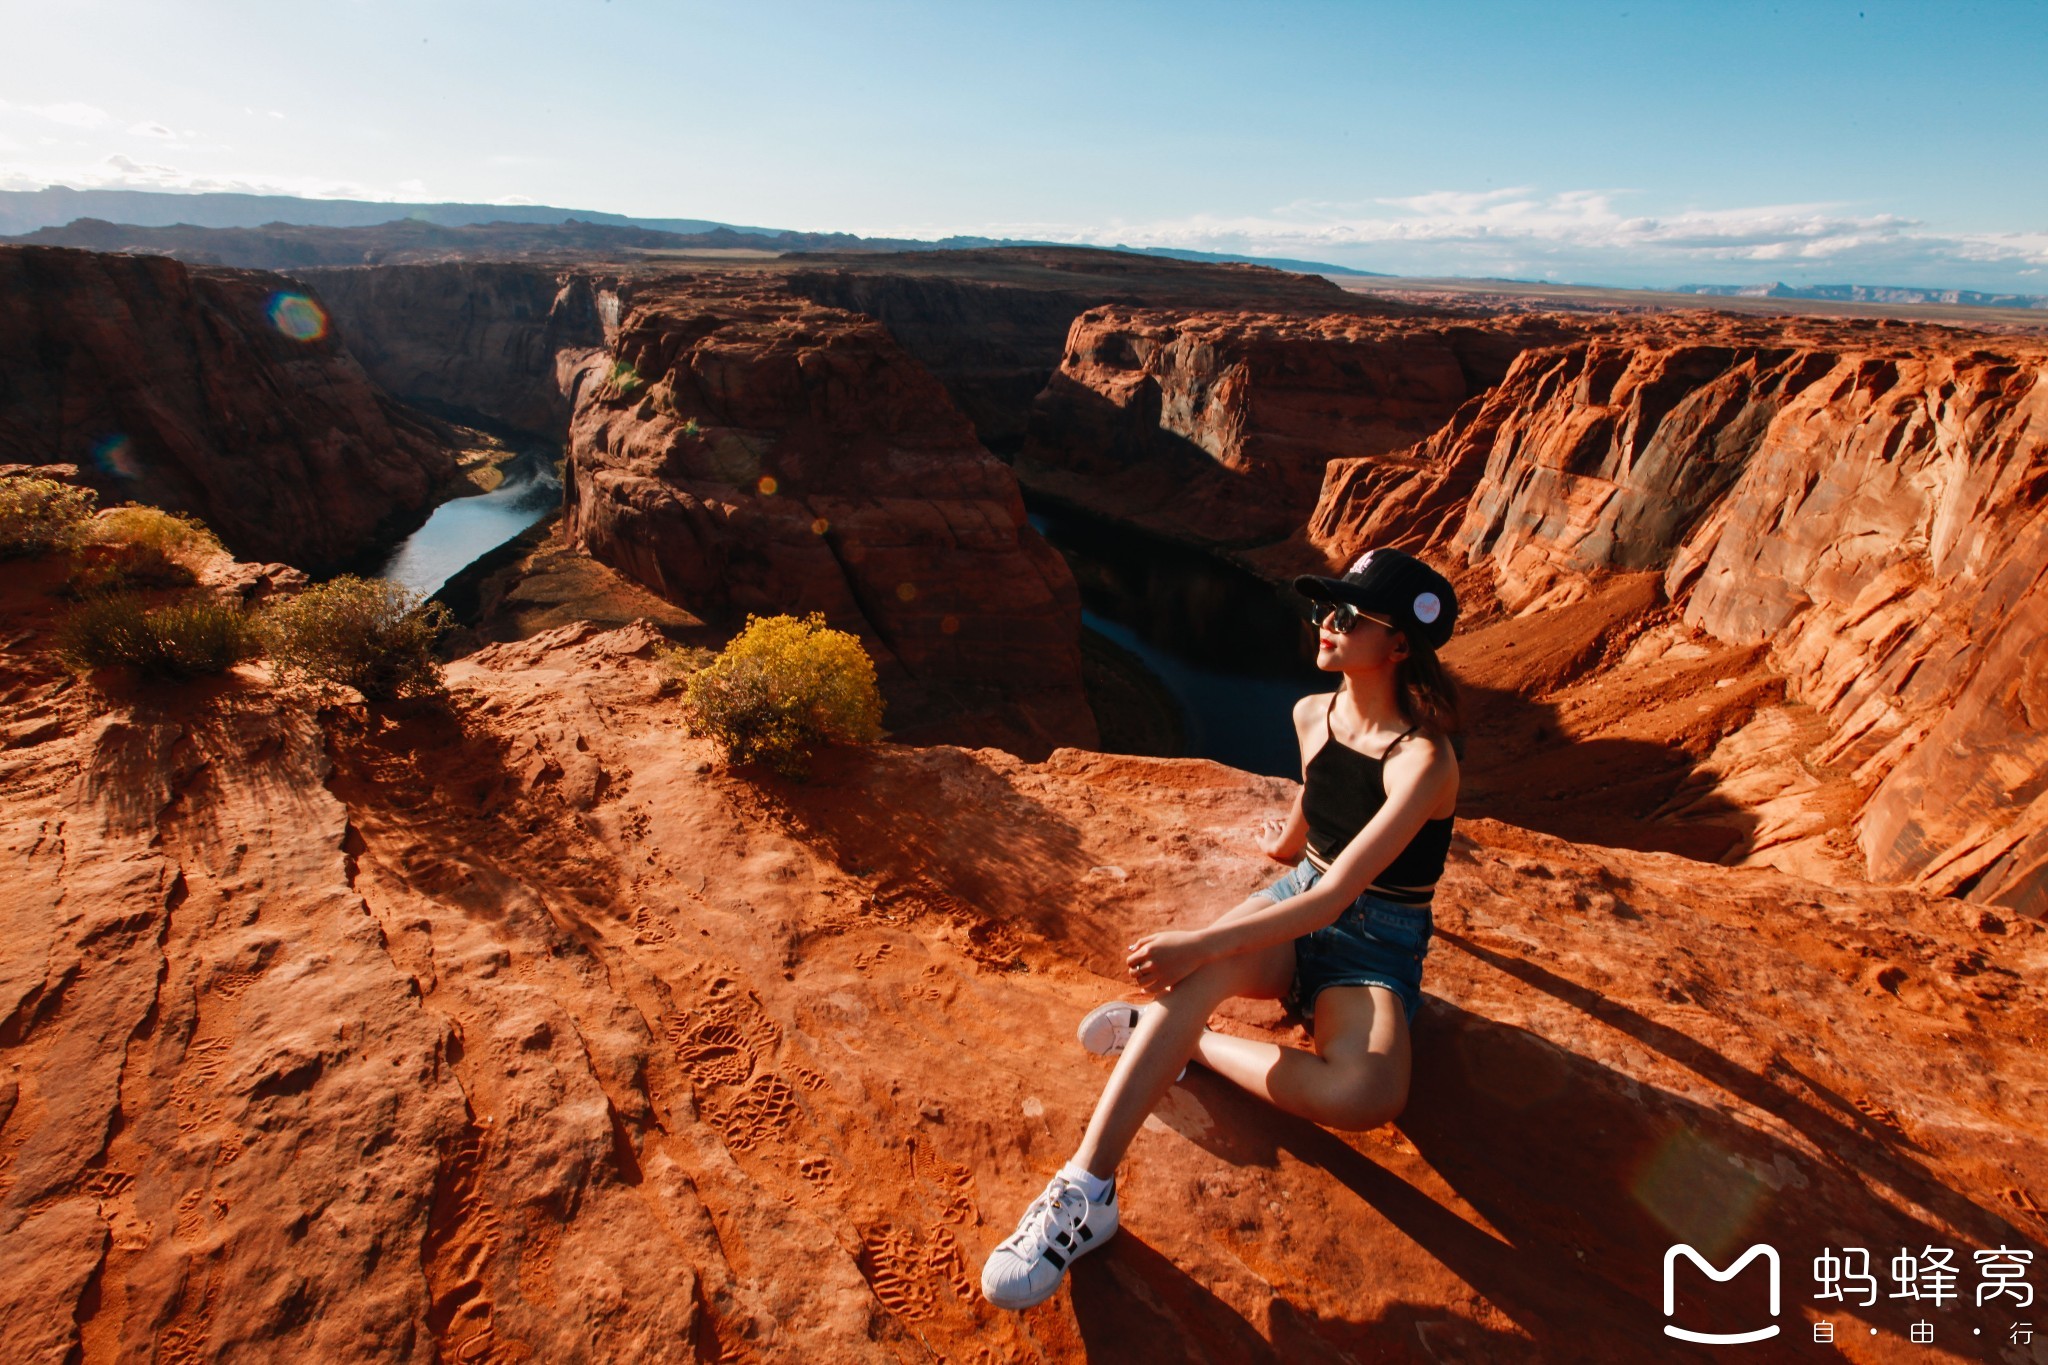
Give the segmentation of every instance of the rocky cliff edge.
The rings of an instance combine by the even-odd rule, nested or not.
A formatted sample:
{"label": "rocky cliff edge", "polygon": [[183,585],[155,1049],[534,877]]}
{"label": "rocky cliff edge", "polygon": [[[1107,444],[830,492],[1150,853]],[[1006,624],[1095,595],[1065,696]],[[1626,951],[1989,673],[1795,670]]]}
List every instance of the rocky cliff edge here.
{"label": "rocky cliff edge", "polygon": [[[1441,895],[1410,1108],[1393,1126],[1344,1136],[1280,1117],[1199,1071],[1170,1094],[1126,1167],[1124,1232],[1047,1305],[1015,1317],[978,1302],[976,1266],[1075,1138],[1106,1072],[1071,1040],[1077,1014],[1119,990],[1118,949],[1137,929],[1204,919],[1270,877],[1249,834],[1293,789],[1204,762],[886,746],[837,754],[801,787],[721,772],[663,694],[653,631],[570,626],[457,663],[449,706],[308,709],[249,668],[212,687],[92,694],[42,653],[52,602],[17,575],[0,602],[11,644],[0,664],[0,915],[0,1342],[8,1360],[974,1360],[1669,1360],[1659,1264],[1678,1239],[1717,1259],[1764,1240],[1784,1255],[1787,1337],[1750,1353],[1786,1359],[1819,1313],[1806,1270],[1824,1247],[1923,1248],[2044,1250],[2048,930],[2008,913],[1912,891],[1837,890],[1773,873],[1576,845],[1482,820],[1462,825]],[[1941,1358],[1902,1339],[1915,1304],[1827,1312],[1860,1360]],[[1275,1008],[1243,1006],[1223,1027],[1298,1042]],[[2007,1317],[1952,1306],[1943,1330]]]}

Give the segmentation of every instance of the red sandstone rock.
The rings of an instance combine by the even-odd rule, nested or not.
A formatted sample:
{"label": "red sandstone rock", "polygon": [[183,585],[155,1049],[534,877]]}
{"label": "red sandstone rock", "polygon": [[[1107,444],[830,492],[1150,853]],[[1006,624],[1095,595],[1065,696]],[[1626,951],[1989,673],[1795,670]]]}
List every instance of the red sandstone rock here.
{"label": "red sandstone rock", "polygon": [[1351,295],[1326,278],[1240,263],[1193,262],[1082,248],[1030,247],[795,258],[784,279],[790,292],[820,303],[873,317],[945,385],[986,446],[1004,458],[1013,458],[1024,445],[1033,403],[1061,363],[1070,326],[1080,314],[1103,305],[1177,309],[1185,314],[1223,308],[1320,316],[1335,312],[1391,317],[1418,311],[1405,305]]}
{"label": "red sandstone rock", "polygon": [[285,277],[250,271],[194,269],[164,258],[98,255],[69,249],[0,247],[0,366],[10,381],[0,400],[0,462],[77,463],[108,501],[133,499],[197,514],[243,556],[330,569],[356,556],[405,517],[422,514],[455,474],[455,455],[434,427],[381,394],[330,334],[294,340],[265,316],[273,295],[304,288]]}
{"label": "red sandstone rock", "polygon": [[[1784,1254],[1787,1338],[1809,1337],[1811,1259],[1827,1246],[2043,1249],[2048,1157],[2036,1095],[2048,1086],[2048,929],[1917,891],[1832,890],[1778,874],[1570,844],[1483,821],[1463,826],[1440,897],[1410,1108],[1394,1126],[1343,1136],[1279,1116],[1199,1071],[1170,1094],[1123,1171],[1124,1230],[1047,1305],[1017,1317],[980,1304],[973,1272],[1078,1133],[1107,1070],[1072,1043],[1073,1018],[1119,988],[1119,948],[1136,929],[1198,921],[1270,877],[1250,832],[1293,788],[1212,765],[1062,752],[1035,766],[993,752],[887,747],[832,756],[809,784],[756,786],[704,771],[709,746],[680,737],[646,630],[569,628],[454,665],[454,709],[298,712],[245,671],[230,685],[89,701],[30,644],[0,657],[0,729],[36,720],[39,737],[0,752],[0,1020],[0,1339],[10,1360],[886,1359],[1597,1360],[1665,1360],[1660,1258],[1680,1238],[1717,1257],[1764,1239]],[[0,600],[9,639],[40,638],[53,604],[14,579]],[[1887,1304],[1867,1358],[1905,1360],[1904,1308]],[[1275,1008],[1242,1006],[1223,1027],[1298,1042]]]}
{"label": "red sandstone rock", "polygon": [[1414,457],[1396,455],[1441,426],[1469,397],[1497,381],[1515,355],[1527,346],[1553,344],[1569,333],[1553,318],[1483,324],[1424,319],[1096,308],[1074,320],[1063,364],[1035,405],[1032,438],[1019,461],[1020,476],[1032,487],[1179,538],[1240,545],[1283,539],[1307,520],[1332,460],[1365,460],[1378,469],[1404,473],[1416,467]]}
{"label": "red sandstone rock", "polygon": [[1334,474],[1310,530],[1333,564],[1365,544],[1401,538],[1493,569],[1506,608],[1534,614],[1586,596],[1601,571],[1656,569],[1685,622],[1732,646],[1762,646],[1793,697],[1825,717],[1830,735],[1811,749],[1813,765],[1850,770],[1861,797],[1855,823],[1869,875],[2038,911],[2047,906],[2048,731],[2036,722],[2034,642],[2045,625],[2039,579],[2048,551],[2042,472],[2048,448],[2048,387],[2039,343],[1876,324],[1761,324],[1700,315],[1634,325],[1627,337],[1523,355],[1502,384],[1407,456],[1420,471],[1399,486]]}
{"label": "red sandstone rock", "polygon": [[618,322],[617,281],[610,273],[511,264],[452,263],[300,271],[330,306],[352,353],[379,385],[409,401],[478,417],[550,439],[559,439],[568,425],[572,402],[563,385],[570,369],[606,345],[607,329]]}
{"label": "red sandstone rock", "polygon": [[1059,743],[1094,743],[1095,727],[1080,685],[1078,593],[1062,559],[1029,527],[1014,477],[983,448],[937,382],[871,321],[769,294],[749,293],[718,277],[651,281],[633,291],[609,364],[584,382],[572,432],[564,533],[598,558],[695,613],[734,621],[744,613],[822,612],[833,625],[859,632],[878,661],[891,730],[924,738],[955,737],[1041,755]]}

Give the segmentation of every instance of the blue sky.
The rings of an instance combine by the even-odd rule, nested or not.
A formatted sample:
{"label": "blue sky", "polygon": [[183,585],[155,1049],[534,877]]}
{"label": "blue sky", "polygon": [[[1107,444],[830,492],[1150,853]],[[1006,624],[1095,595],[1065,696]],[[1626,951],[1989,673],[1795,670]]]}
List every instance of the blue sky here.
{"label": "blue sky", "polygon": [[340,0],[284,4],[148,0],[0,0],[11,55],[0,78],[0,185],[249,190],[369,198],[521,202],[874,235],[986,234],[1300,256],[1404,274],[1499,275],[1624,284],[1764,281],[1901,283],[2048,293],[2048,3],[1739,3],[1173,3],[692,3],[687,0]]}

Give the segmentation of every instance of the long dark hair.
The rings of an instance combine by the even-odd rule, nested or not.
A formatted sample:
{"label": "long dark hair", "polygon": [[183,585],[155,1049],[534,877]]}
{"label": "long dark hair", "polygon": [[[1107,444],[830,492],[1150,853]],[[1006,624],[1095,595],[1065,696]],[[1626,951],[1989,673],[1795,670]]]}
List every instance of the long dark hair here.
{"label": "long dark hair", "polygon": [[1395,682],[1397,702],[1404,718],[1412,725],[1433,728],[1448,737],[1459,736],[1463,728],[1461,705],[1457,686],[1429,644],[1402,632],[1408,644],[1408,655],[1396,663]]}

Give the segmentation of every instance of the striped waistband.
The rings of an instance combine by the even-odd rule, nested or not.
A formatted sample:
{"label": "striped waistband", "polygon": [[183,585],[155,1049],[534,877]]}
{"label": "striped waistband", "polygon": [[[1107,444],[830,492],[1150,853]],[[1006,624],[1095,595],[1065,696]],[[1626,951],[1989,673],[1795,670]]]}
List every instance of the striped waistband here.
{"label": "striped waistband", "polygon": [[[1363,893],[1398,904],[1420,906],[1432,904],[1435,884],[1419,888],[1395,887],[1375,883],[1367,887]],[[1321,862],[1317,854],[1305,851],[1304,860],[1319,875],[1328,874],[1328,864]]]}

